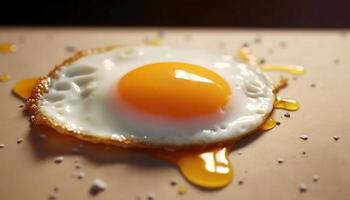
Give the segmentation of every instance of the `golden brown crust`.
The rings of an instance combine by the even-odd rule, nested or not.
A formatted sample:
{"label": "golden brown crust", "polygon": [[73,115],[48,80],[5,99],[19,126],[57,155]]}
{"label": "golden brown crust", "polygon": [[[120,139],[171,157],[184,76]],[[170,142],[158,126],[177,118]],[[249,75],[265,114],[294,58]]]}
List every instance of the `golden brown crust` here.
{"label": "golden brown crust", "polygon": [[[213,146],[224,143],[231,144],[238,140],[255,132],[259,130],[259,128],[244,135],[224,142],[218,142],[211,144],[175,145],[162,145],[148,144],[143,142],[130,140],[131,139],[117,140],[112,137],[99,137],[93,136],[83,132],[73,130],[68,127],[63,126],[55,122],[55,120],[48,117],[44,115],[38,107],[39,100],[43,94],[47,93],[48,89],[51,84],[51,79],[61,68],[74,62],[83,57],[103,53],[114,49],[118,46],[108,46],[110,47],[91,49],[87,50],[78,52],[61,63],[57,65],[50,71],[48,75],[39,79],[31,94],[26,103],[26,107],[32,113],[31,120],[35,125],[43,125],[52,128],[58,132],[62,134],[72,136],[80,139],[86,141],[94,143],[100,143],[113,145],[124,148],[130,148],[137,149],[144,148],[148,149],[153,148],[176,149],[182,148],[181,149],[197,147],[204,147]],[[271,113],[266,113],[265,120],[269,115]],[[266,74],[263,75],[267,76]]]}

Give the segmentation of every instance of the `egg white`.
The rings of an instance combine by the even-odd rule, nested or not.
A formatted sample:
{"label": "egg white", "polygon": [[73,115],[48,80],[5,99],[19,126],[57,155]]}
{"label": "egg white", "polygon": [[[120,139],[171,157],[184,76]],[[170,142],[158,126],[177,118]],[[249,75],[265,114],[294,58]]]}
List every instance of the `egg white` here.
{"label": "egg white", "polygon": [[[236,61],[232,56],[216,54],[205,50],[163,47],[141,46],[129,46],[127,47],[119,47],[103,53],[86,56],[63,66],[56,70],[49,76],[50,80],[46,90],[36,101],[37,109],[35,113],[39,113],[55,125],[50,127],[64,127],[68,132],[73,133],[80,137],[94,138],[99,142],[111,143],[125,146],[124,141],[128,141],[129,146],[151,146],[155,147],[201,145],[222,142],[240,137],[255,130],[261,125],[272,110],[275,98],[271,81],[258,69]],[[122,76],[134,69],[143,65],[157,62],[185,62],[208,68],[225,79],[231,88],[232,96],[225,108],[211,115],[184,120],[175,120],[165,116],[156,116],[141,112],[123,103],[117,104],[111,100],[115,92],[116,85]]]}

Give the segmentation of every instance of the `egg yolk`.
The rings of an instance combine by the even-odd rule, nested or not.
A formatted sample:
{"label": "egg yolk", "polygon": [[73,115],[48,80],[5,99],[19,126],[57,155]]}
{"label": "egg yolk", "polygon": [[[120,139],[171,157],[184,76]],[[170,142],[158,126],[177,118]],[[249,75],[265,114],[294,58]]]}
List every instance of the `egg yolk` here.
{"label": "egg yolk", "polygon": [[117,93],[122,100],[136,108],[147,113],[159,115],[165,115],[177,118],[186,118],[205,115],[216,112],[225,106],[231,95],[231,91],[229,86],[223,78],[214,72],[203,67],[191,64],[178,62],[163,62],[161,63],[155,63],[142,66],[131,71],[121,78],[117,86]]}

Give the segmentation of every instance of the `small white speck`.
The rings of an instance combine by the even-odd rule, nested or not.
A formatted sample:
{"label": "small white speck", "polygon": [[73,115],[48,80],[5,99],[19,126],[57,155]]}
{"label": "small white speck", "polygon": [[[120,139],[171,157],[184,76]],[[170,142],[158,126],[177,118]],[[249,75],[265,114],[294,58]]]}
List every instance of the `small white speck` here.
{"label": "small white speck", "polygon": [[333,136],[333,138],[336,142],[337,141],[340,139],[340,136]]}
{"label": "small white speck", "polygon": [[150,200],[154,200],[155,198],[155,193],[151,192],[149,193],[148,194],[147,199]]}
{"label": "small white speck", "polygon": [[0,148],[5,148],[6,145],[4,144],[0,144]]}
{"label": "small white speck", "polygon": [[280,164],[284,163],[284,159],[283,158],[279,158],[278,160],[278,164]]}
{"label": "small white speck", "polygon": [[93,195],[99,194],[98,193],[103,191],[107,188],[107,184],[103,181],[99,179],[95,179],[93,182],[93,183],[90,189],[90,193]]}
{"label": "small white speck", "polygon": [[24,138],[18,138],[17,140],[17,144],[18,144],[22,143],[23,139]]}
{"label": "small white speck", "polygon": [[63,156],[59,156],[55,158],[54,162],[57,163],[62,163],[64,159],[64,157]]}
{"label": "small white speck", "polygon": [[240,151],[237,152],[238,155],[242,155],[243,153]]}
{"label": "small white speck", "polygon": [[314,175],[313,177],[313,181],[316,182],[318,182],[319,178],[319,176],[318,175]]}
{"label": "small white speck", "polygon": [[305,135],[300,135],[300,139],[304,140],[308,140],[308,136],[304,134]]}
{"label": "small white speck", "polygon": [[307,191],[307,187],[306,184],[302,183],[300,184],[299,185],[299,191],[302,192],[306,192]]}

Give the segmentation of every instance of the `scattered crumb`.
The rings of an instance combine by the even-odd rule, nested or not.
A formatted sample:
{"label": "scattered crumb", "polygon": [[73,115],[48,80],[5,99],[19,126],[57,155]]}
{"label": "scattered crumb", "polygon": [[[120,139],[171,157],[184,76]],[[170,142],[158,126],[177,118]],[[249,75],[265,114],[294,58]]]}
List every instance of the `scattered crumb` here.
{"label": "scattered crumb", "polygon": [[284,159],[283,158],[279,158],[278,160],[278,164],[280,164],[284,163]]}
{"label": "scattered crumb", "polygon": [[278,121],[276,121],[276,125],[280,126],[278,125],[282,124]]}
{"label": "scattered crumb", "polygon": [[340,62],[340,60],[339,59],[335,59],[334,62],[334,64],[339,64]]}
{"label": "scattered crumb", "polygon": [[290,118],[290,113],[286,113],[283,115],[287,118]]}
{"label": "scattered crumb", "polygon": [[245,47],[249,47],[249,44],[246,42],[245,41],[242,45],[243,49]]}
{"label": "scattered crumb", "polygon": [[242,155],[243,153],[240,151],[237,152],[238,155]]}
{"label": "scattered crumb", "polygon": [[243,180],[239,180],[238,183],[239,185],[243,185],[244,181]]}
{"label": "scattered crumb", "polygon": [[9,80],[10,80],[11,76],[8,74],[2,74],[4,75],[0,75],[0,82],[5,82]]}
{"label": "scattered crumb", "polygon": [[333,138],[336,142],[337,141],[340,139],[340,136],[333,136]]}
{"label": "scattered crumb", "polygon": [[310,87],[315,88],[316,86],[316,84],[311,84]]}
{"label": "scattered crumb", "polygon": [[107,184],[103,181],[99,179],[95,179],[93,182],[92,186],[90,188],[90,194],[92,195],[96,195],[101,192],[105,190],[107,186]]}
{"label": "scattered crumb", "polygon": [[302,183],[300,184],[299,185],[299,191],[302,192],[302,193],[307,191],[307,188],[306,184]]}
{"label": "scattered crumb", "polygon": [[304,134],[302,135],[300,135],[300,139],[304,140],[308,140],[308,136]]}
{"label": "scattered crumb", "polygon": [[262,40],[261,36],[257,36],[254,40],[254,43],[257,44],[261,43]]}
{"label": "scattered crumb", "polygon": [[170,182],[171,187],[172,186],[176,186],[178,184],[176,180],[174,179],[173,178]]}
{"label": "scattered crumb", "polygon": [[47,139],[47,135],[45,134],[39,134],[39,137],[42,139]]}
{"label": "scattered crumb", "polygon": [[318,175],[314,175],[313,177],[313,181],[316,182],[318,182],[319,178],[319,176]]}
{"label": "scattered crumb", "polygon": [[76,163],[75,166],[76,169],[81,169],[81,167],[80,163]]}
{"label": "scattered crumb", "polygon": [[56,199],[56,195],[55,194],[51,194],[48,196],[48,200],[55,200]]}
{"label": "scattered crumb", "polygon": [[304,155],[306,155],[306,152],[304,151],[301,153]]}
{"label": "scattered crumb", "polygon": [[179,195],[182,195],[186,193],[187,191],[187,187],[183,185],[179,185],[177,188],[177,191]]}
{"label": "scattered crumb", "polygon": [[63,156],[59,156],[55,158],[54,162],[57,163],[62,163],[64,161],[64,157]]}
{"label": "scattered crumb", "polygon": [[297,80],[298,79],[295,75],[293,78],[293,80]]}
{"label": "scattered crumb", "polygon": [[74,52],[78,51],[78,48],[76,46],[72,45],[68,45],[65,47],[65,51],[68,52]]}
{"label": "scattered crumb", "polygon": [[259,59],[259,64],[262,65],[266,63],[266,60],[262,58],[263,59]]}
{"label": "scattered crumb", "polygon": [[22,104],[18,106],[20,107],[18,108],[24,108],[24,105]]}
{"label": "scattered crumb", "polygon": [[58,192],[59,190],[59,188],[58,187],[54,187],[53,190],[54,192]]}
{"label": "scattered crumb", "polygon": [[4,144],[0,144],[0,148],[5,148],[6,145]]}
{"label": "scattered crumb", "polygon": [[85,173],[83,172],[79,172],[75,173],[75,174],[78,179],[83,179],[85,177]]}
{"label": "scattered crumb", "polygon": [[151,192],[149,194],[148,192],[147,200],[154,200],[155,198],[155,193]]}
{"label": "scattered crumb", "polygon": [[18,138],[17,140],[17,144],[18,144],[22,143],[23,139],[24,138]]}

